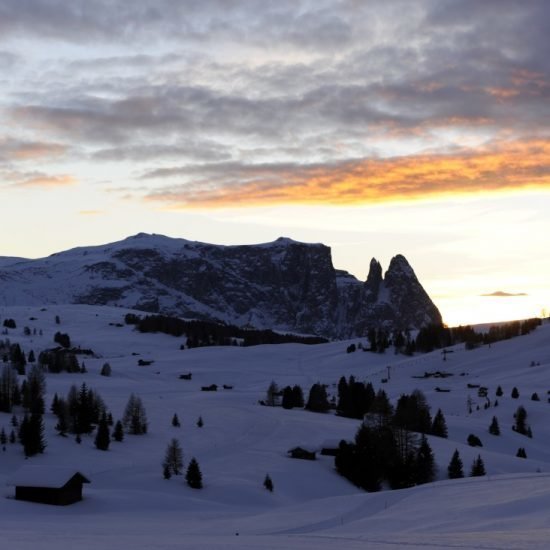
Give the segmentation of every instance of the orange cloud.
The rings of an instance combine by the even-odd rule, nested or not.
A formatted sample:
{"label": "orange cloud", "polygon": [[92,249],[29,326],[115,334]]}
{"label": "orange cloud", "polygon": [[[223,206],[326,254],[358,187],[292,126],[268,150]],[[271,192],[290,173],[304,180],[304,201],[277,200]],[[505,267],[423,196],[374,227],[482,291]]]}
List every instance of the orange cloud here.
{"label": "orange cloud", "polygon": [[77,180],[73,176],[67,175],[52,176],[43,174],[36,174],[16,184],[19,186],[28,187],[58,187],[77,184]]}
{"label": "orange cloud", "polygon": [[45,157],[58,156],[64,153],[67,149],[65,146],[57,144],[37,143],[24,143],[26,144],[21,144],[14,149],[13,154],[14,158],[18,160],[30,160]]}
{"label": "orange cloud", "polygon": [[355,160],[333,165],[251,166],[236,168],[228,174],[220,174],[214,181],[158,191],[149,195],[147,199],[165,201],[182,208],[246,206],[292,203],[319,204],[343,204],[376,203],[488,192],[530,189],[550,189],[550,142],[543,139],[534,139],[524,142],[506,142],[496,146],[447,154],[430,154],[384,159]]}

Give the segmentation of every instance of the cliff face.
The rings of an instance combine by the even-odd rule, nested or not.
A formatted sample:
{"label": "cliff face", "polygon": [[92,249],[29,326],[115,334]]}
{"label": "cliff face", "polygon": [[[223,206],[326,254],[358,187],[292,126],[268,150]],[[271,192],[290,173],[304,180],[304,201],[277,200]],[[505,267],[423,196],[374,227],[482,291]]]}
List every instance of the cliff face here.
{"label": "cliff face", "polygon": [[330,247],[320,244],[305,244],[282,238],[270,243],[260,245],[220,246],[153,235],[140,234],[120,242],[98,247],[78,248],[38,260],[3,261],[0,266],[0,303],[13,304],[64,303],[84,303],[114,305],[193,318],[214,319],[232,323],[340,338],[363,335],[368,327],[417,328],[428,323],[441,321],[440,314],[418,281],[411,267],[403,256],[393,258],[383,278],[381,265],[373,258],[366,283],[362,283],[347,273],[333,269]]}

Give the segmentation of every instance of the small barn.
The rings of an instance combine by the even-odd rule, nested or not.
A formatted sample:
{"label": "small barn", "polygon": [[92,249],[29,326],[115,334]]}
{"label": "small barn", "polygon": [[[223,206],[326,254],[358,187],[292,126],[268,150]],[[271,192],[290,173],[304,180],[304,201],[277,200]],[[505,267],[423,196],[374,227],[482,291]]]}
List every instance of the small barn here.
{"label": "small barn", "polygon": [[310,460],[316,460],[316,451],[310,451],[301,447],[296,447],[289,450],[288,453],[290,457],[295,459]]}
{"label": "small barn", "polygon": [[59,505],[68,505],[82,500],[82,487],[84,483],[90,483],[89,479],[76,469],[65,467],[41,466],[24,466],[14,475],[9,484],[15,486],[15,499],[40,503]]}

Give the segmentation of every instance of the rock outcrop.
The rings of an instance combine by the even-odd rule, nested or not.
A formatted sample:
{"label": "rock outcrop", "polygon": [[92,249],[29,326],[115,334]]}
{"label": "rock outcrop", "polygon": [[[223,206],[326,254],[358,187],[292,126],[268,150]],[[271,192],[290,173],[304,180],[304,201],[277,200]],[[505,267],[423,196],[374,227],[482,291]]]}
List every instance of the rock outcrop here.
{"label": "rock outcrop", "polygon": [[320,244],[308,244],[282,238],[271,243],[256,245],[221,246],[153,235],[139,234],[122,241],[103,246],[78,248],[37,260],[5,259],[0,263],[0,304],[78,303],[116,305],[152,312],[159,312],[190,318],[218,320],[239,325],[321,335],[332,339],[364,335],[369,327],[382,327],[392,330],[416,329],[426,324],[441,322],[441,315],[420,284],[407,260],[401,255],[395,256],[383,277],[380,263],[372,259],[366,282],[361,282],[347,272],[333,269],[330,247]]}

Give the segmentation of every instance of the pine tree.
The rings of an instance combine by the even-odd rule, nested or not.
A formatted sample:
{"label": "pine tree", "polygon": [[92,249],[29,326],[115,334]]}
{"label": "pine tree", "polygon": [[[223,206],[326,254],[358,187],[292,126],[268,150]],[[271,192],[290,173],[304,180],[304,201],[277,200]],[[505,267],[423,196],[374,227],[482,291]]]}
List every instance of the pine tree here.
{"label": "pine tree", "polygon": [[512,390],[511,395],[511,397],[515,399],[519,398],[519,392],[517,388],[515,386]]}
{"label": "pine tree", "polygon": [[171,423],[173,427],[180,427],[181,425],[178,417],[176,413],[174,413]]}
{"label": "pine tree", "polygon": [[315,412],[325,412],[329,410],[330,406],[328,401],[328,397],[326,391],[325,386],[319,383],[315,383],[311,388],[309,394],[308,400],[305,409]]}
{"label": "pine tree", "polygon": [[43,414],[45,410],[44,396],[46,388],[46,382],[44,372],[41,366],[35,364],[31,369],[27,376],[26,390],[23,396],[23,406],[32,413]]}
{"label": "pine tree", "polygon": [[265,489],[273,493],[274,487],[272,480],[268,474],[267,473],[264,479],[263,485]]}
{"label": "pine tree", "polygon": [[100,374],[102,376],[108,377],[111,376],[112,370],[112,369],[109,363],[104,363],[101,369]]}
{"label": "pine tree", "polygon": [[473,434],[469,434],[467,438],[467,442],[470,446],[475,447],[482,447],[483,445],[481,441],[477,436]]}
{"label": "pine tree", "polygon": [[113,435],[113,439],[118,442],[122,442],[124,438],[124,433],[122,421],[118,420],[117,421],[114,427]]}
{"label": "pine tree", "polygon": [[476,459],[473,461],[470,473],[471,478],[472,477],[477,477],[486,475],[486,473],[484,463],[480,455],[478,455]]}
{"label": "pine tree", "polygon": [[492,420],[492,421],[489,427],[489,433],[496,436],[500,435],[500,430],[497,418],[493,415]]}
{"label": "pine tree", "polygon": [[147,431],[147,421],[145,409],[140,398],[136,396],[132,393],[130,396],[125,409],[123,417],[123,423],[128,433],[135,435],[145,434]]}
{"label": "pine tree", "polygon": [[416,471],[415,480],[417,484],[429,483],[434,480],[436,467],[434,455],[426,437],[423,434],[420,445],[416,453]]}
{"label": "pine tree", "polygon": [[163,475],[164,479],[170,479],[172,476],[170,469],[167,465],[164,465],[163,468]]}
{"label": "pine tree", "polygon": [[98,426],[97,431],[94,443],[97,449],[105,451],[108,450],[111,441],[109,428],[107,418],[104,412]]}
{"label": "pine tree", "polygon": [[270,406],[274,406],[278,405],[279,395],[279,388],[275,381],[272,380],[266,392],[266,405]]}
{"label": "pine tree", "polygon": [[202,417],[203,416],[199,416],[199,417],[196,424],[198,426],[196,427],[202,428],[204,424]]}
{"label": "pine tree", "polygon": [[34,413],[29,417],[25,416],[20,429],[20,437],[24,450],[25,456],[29,457],[43,452],[46,446],[44,438],[44,425],[42,415]]}
{"label": "pine tree", "polygon": [[520,447],[517,452],[516,457],[523,458],[527,458],[527,457],[525,449]]}
{"label": "pine tree", "polygon": [[10,444],[14,444],[16,441],[17,440],[16,435],[14,430],[12,429],[10,433],[9,440]]}
{"label": "pine tree", "polygon": [[0,443],[1,445],[5,445],[7,442],[7,436],[4,428],[2,426],[2,428],[0,432]]}
{"label": "pine tree", "polygon": [[431,430],[432,435],[444,438],[448,438],[448,431],[445,418],[441,410],[442,409],[438,409],[432,423]]}
{"label": "pine tree", "polygon": [[304,399],[302,387],[298,385],[294,385],[292,389],[293,401],[293,407],[299,408],[303,408],[304,406]]}
{"label": "pine tree", "polygon": [[527,422],[526,424],[527,412],[523,406],[519,406],[516,410],[514,415],[515,421],[515,425],[513,426],[513,430],[521,434],[526,435],[528,431]]}
{"label": "pine tree", "polygon": [[501,397],[503,395],[503,391],[500,385],[497,388],[496,392],[496,396],[499,397]]}
{"label": "pine tree", "polygon": [[463,464],[457,449],[456,448],[449,463],[447,471],[448,473],[448,477],[451,479],[464,478],[463,468]]}
{"label": "pine tree", "polygon": [[55,428],[59,435],[65,437],[67,432],[69,429],[67,417],[68,413],[67,412],[67,406],[64,400],[58,400],[57,407],[56,405],[57,415],[58,421]]}
{"label": "pine tree", "polygon": [[186,480],[188,485],[192,488],[197,489],[201,489],[203,486],[202,479],[202,475],[198,463],[195,458],[192,458],[187,469],[186,476]]}
{"label": "pine tree", "polygon": [[176,438],[172,438],[165,451],[165,456],[163,464],[163,468],[168,470],[171,475],[179,475],[182,473],[183,463],[183,453],[179,442]]}
{"label": "pine tree", "polygon": [[286,386],[283,390],[282,399],[282,407],[285,409],[292,409],[294,406],[293,392],[291,387],[290,386]]}

